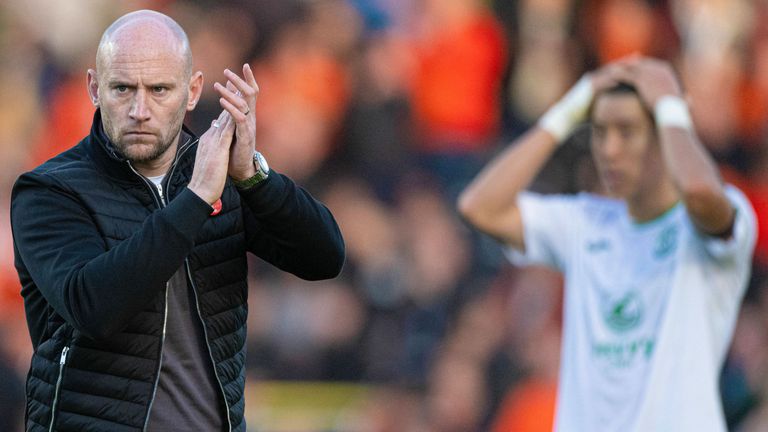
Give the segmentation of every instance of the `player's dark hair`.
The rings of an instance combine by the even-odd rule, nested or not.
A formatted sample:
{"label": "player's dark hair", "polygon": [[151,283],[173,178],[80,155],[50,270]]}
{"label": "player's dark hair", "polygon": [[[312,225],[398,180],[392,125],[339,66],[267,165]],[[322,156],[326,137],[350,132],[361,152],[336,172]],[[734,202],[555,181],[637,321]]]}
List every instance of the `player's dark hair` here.
{"label": "player's dark hair", "polygon": [[[591,121],[595,104],[599,98],[605,95],[621,95],[630,94],[640,98],[639,94],[634,85],[623,82],[619,82],[618,84],[598,92],[594,97],[588,111],[588,120]],[[641,103],[646,113],[654,124],[655,124],[653,113],[651,109],[644,104],[641,99]]]}

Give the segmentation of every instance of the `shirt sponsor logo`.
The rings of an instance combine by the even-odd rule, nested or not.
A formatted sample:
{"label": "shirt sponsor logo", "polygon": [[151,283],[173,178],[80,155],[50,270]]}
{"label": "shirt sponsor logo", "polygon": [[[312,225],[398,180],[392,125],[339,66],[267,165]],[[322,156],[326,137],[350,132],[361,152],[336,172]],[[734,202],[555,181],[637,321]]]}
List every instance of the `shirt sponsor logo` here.
{"label": "shirt sponsor logo", "polygon": [[619,368],[625,368],[632,365],[639,357],[647,361],[651,358],[655,344],[654,339],[645,337],[624,341],[598,342],[593,344],[592,351],[594,356],[601,360],[605,361],[612,366]]}

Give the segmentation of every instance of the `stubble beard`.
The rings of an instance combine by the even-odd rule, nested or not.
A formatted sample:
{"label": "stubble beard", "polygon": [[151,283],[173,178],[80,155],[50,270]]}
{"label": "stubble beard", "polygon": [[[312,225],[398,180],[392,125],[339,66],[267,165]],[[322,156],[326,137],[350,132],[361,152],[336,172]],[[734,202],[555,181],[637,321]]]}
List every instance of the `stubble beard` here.
{"label": "stubble beard", "polygon": [[[165,154],[178,138],[181,130],[186,109],[183,105],[177,112],[173,119],[171,124],[168,129],[158,131],[155,136],[158,141],[153,144],[140,144],[133,142],[126,142],[123,137],[120,131],[106,115],[102,111],[102,121],[105,133],[115,147],[123,157],[134,163],[146,163],[154,161],[160,158]],[[151,149],[148,152],[146,148],[151,145]],[[138,150],[134,151],[134,147],[139,146]]]}

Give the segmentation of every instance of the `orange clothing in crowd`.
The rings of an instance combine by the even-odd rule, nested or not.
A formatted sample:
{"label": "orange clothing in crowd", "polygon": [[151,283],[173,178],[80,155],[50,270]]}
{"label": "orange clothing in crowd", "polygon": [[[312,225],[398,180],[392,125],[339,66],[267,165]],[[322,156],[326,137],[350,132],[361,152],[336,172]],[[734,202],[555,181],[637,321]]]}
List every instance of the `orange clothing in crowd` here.
{"label": "orange clothing in crowd", "polygon": [[762,145],[764,136],[766,129],[765,121],[768,117],[768,93],[759,85],[753,80],[743,79],[738,89],[737,99],[739,114],[737,118],[740,135],[744,138],[743,145],[750,146]]}
{"label": "orange clothing in crowd", "polygon": [[594,52],[599,64],[604,64],[629,55],[640,54],[666,58],[673,56],[679,50],[679,37],[668,7],[663,4],[653,4],[645,0],[587,0],[579,9],[578,23],[583,38]]}
{"label": "orange clothing in crowd", "polygon": [[553,430],[557,384],[548,380],[537,378],[531,378],[518,385],[507,395],[499,409],[498,415],[491,428],[491,432],[549,432]]}
{"label": "orange clothing in crowd", "polygon": [[487,147],[489,141],[498,131],[500,116],[500,105],[501,83],[506,62],[506,43],[501,25],[490,14],[484,13],[467,19],[465,23],[457,28],[443,29],[433,36],[426,45],[417,50],[417,70],[414,77],[412,100],[416,124],[422,134],[422,144],[427,151],[456,150],[472,151]]}
{"label": "orange clothing in crowd", "polygon": [[12,236],[10,228],[10,210],[7,206],[7,202],[0,206],[3,212],[0,221],[4,229],[0,229],[0,263],[0,325],[9,320],[23,319],[23,303],[22,298],[19,294],[21,289],[19,278],[14,265]]}
{"label": "orange clothing in crowd", "polygon": [[34,148],[31,162],[31,167],[37,166],[54,156],[74,146],[89,133],[95,109],[88,96],[84,76],[76,76],[62,82],[53,93],[50,98],[47,121],[43,127],[41,135]]}

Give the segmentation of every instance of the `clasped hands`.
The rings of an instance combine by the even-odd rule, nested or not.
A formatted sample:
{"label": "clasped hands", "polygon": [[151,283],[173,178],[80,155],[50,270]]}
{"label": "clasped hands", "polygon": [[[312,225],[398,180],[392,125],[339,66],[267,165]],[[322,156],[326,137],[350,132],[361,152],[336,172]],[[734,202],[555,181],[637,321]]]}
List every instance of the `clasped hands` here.
{"label": "clasped hands", "polygon": [[217,119],[212,122],[211,126],[200,138],[197,151],[194,171],[189,188],[208,203],[213,204],[221,195],[227,176],[237,181],[249,178],[256,174],[253,159],[255,148],[256,121],[254,112],[259,89],[250,66],[245,63],[242,78],[228,69],[223,72],[228,81],[225,86],[216,81],[214,88],[220,95],[219,102],[223,110]]}

